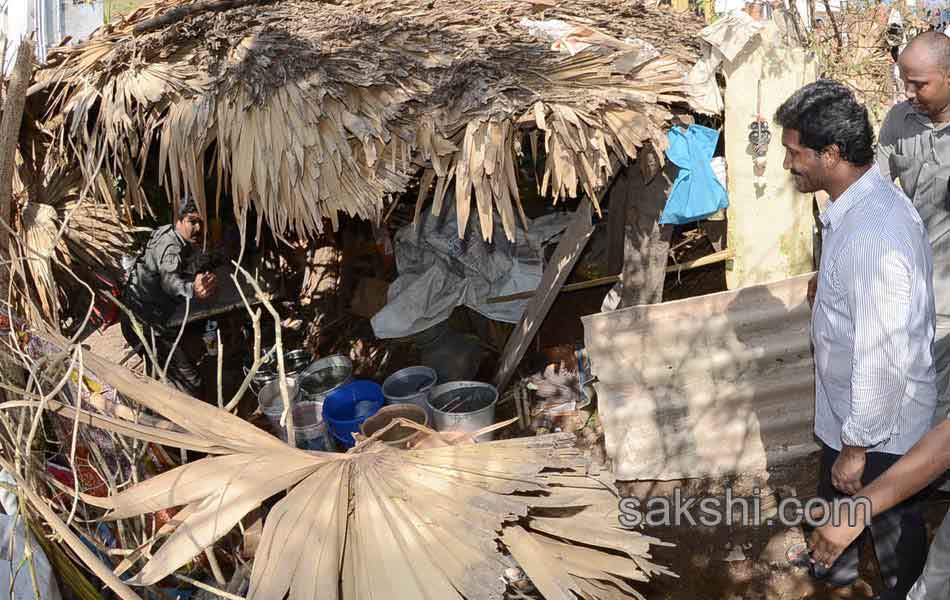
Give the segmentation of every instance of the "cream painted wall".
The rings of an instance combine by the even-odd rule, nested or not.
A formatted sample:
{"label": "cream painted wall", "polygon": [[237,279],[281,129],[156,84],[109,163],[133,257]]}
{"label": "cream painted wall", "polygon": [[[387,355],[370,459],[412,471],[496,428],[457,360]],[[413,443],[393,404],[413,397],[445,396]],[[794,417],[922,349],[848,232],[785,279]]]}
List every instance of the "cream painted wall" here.
{"label": "cream painted wall", "polygon": [[[731,289],[781,280],[813,270],[813,219],[811,197],[796,192],[791,179],[783,167],[784,152],[781,143],[781,130],[773,121],[773,115],[780,104],[803,85],[816,79],[816,61],[802,48],[785,46],[776,26],[770,22],[759,38],[753,40],[735,62],[722,66],[728,83],[725,98],[725,134],[729,200],[727,245],[735,250],[735,258],[726,265],[727,287]],[[749,126],[756,118],[761,88],[761,110],[772,134],[768,149],[763,185],[756,185],[748,140]]]}

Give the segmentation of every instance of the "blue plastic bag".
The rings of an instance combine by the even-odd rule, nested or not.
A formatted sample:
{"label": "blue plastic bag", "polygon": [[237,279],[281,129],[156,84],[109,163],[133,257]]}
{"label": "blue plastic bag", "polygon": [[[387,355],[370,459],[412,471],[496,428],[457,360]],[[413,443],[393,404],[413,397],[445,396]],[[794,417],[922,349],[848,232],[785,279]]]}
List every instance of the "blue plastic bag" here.
{"label": "blue plastic bag", "polygon": [[679,225],[703,219],[712,215],[728,206],[727,193],[713,171],[710,163],[718,143],[719,135],[718,131],[699,125],[691,125],[685,130],[676,126],[668,132],[669,147],[666,152],[667,158],[679,168],[679,172],[674,182],[664,210],[658,223]]}

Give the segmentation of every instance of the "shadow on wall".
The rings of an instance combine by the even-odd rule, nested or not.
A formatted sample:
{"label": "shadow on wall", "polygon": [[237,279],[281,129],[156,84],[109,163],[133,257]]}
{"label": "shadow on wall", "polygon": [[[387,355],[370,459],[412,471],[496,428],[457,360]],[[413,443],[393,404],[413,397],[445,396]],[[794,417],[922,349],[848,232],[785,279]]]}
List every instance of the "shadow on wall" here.
{"label": "shadow on wall", "polygon": [[765,473],[772,462],[792,461],[813,451],[814,370],[809,337],[810,310],[804,298],[809,274],[777,283],[655,305],[638,306],[584,318],[587,346],[592,362],[609,455],[613,457],[618,480],[664,480],[723,476],[733,473]]}

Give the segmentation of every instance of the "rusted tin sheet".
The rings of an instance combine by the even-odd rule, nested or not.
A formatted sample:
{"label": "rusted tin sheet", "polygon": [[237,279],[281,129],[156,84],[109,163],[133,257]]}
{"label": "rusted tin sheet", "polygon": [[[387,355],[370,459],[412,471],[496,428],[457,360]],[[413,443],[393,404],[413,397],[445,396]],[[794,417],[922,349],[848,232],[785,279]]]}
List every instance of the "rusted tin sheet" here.
{"label": "rusted tin sheet", "polygon": [[809,332],[810,309],[805,299],[809,274],[774,283],[655,305],[638,306],[584,317],[585,340],[592,367],[608,453],[613,460],[618,480],[662,480],[718,476],[734,473],[757,473],[772,465],[788,461],[817,449],[813,434],[814,398],[814,371]]}

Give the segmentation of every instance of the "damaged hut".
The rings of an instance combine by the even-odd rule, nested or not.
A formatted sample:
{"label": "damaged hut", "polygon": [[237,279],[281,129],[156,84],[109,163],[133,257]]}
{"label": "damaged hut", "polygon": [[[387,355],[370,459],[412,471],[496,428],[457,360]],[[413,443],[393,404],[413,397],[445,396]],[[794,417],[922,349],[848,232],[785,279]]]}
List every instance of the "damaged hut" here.
{"label": "damaged hut", "polygon": [[[452,215],[460,238],[466,231],[490,244],[501,237],[513,243],[529,224],[521,201],[526,189],[549,205],[586,197],[600,213],[603,195],[616,176],[634,162],[647,181],[662,168],[673,112],[689,112],[692,98],[683,77],[700,53],[695,34],[703,23],[691,15],[672,15],[638,2],[316,2],[312,1],[192,2],[167,0],[146,4],[115,24],[105,26],[86,42],[54,50],[36,76],[30,99],[50,160],[26,164],[26,179],[41,180],[54,165],[82,174],[84,203],[129,229],[191,194],[206,218],[231,220],[243,231],[306,247],[316,234],[337,229],[341,219],[363,219],[379,225],[402,203],[415,204],[409,220],[420,221],[424,214]],[[55,286],[46,271],[27,267],[23,292]],[[478,290],[486,298],[534,290],[541,268],[526,285]],[[508,324],[517,323],[527,302],[516,300],[493,306],[510,307]],[[120,283],[119,251],[112,250],[109,282]],[[73,307],[71,322],[81,321],[85,306]],[[32,298],[40,307],[55,307],[53,300]],[[57,294],[63,302],[81,297],[86,294]],[[113,286],[103,283],[93,289],[114,292]],[[55,310],[44,309],[43,316],[53,322]],[[39,202],[58,205],[54,197]]]}
{"label": "damaged hut", "polygon": [[[660,172],[674,111],[691,109],[684,75],[698,55],[695,18],[668,15],[637,2],[554,0],[464,2],[458,1],[156,0],[76,45],[53,50],[30,90],[33,125],[43,143],[21,144],[23,201],[56,207],[66,202],[58,187],[31,186],[55,168],[78,179],[68,197],[111,216],[126,235],[160,203],[175,205],[191,194],[205,216],[230,217],[242,228],[291,244],[303,243],[352,217],[380,223],[408,195],[413,219],[454,209],[456,234],[490,241],[514,240],[528,225],[518,182],[527,175],[537,180],[538,195],[553,203],[576,200],[596,212],[612,179],[636,160],[644,178]],[[638,596],[634,584],[668,572],[649,561],[654,539],[617,527],[617,490],[573,449],[572,435],[423,448],[402,453],[369,441],[344,454],[301,452],[221,409],[174,392],[50,334],[34,331],[19,358],[31,375],[18,401],[0,407],[5,422],[2,467],[13,475],[22,498],[64,541],[48,550],[64,565],[80,564],[124,598],[137,597],[127,585],[225,587],[225,575],[244,583],[231,591],[253,598],[367,596],[498,598],[527,589],[549,598]],[[46,417],[59,424],[55,443],[40,449],[33,434]],[[80,475],[108,473],[92,490]],[[30,267],[21,280],[53,278]],[[30,327],[13,321],[5,325],[21,335]],[[320,546],[327,553],[312,562],[309,549]],[[103,447],[114,447],[121,457],[97,455]],[[77,455],[94,467],[80,471]],[[43,469],[49,458],[60,470]]]}

